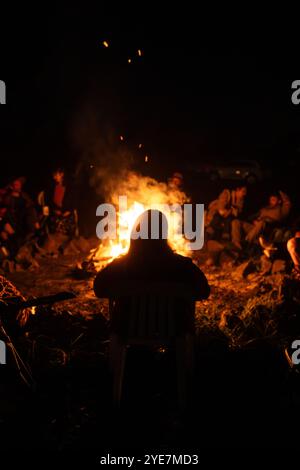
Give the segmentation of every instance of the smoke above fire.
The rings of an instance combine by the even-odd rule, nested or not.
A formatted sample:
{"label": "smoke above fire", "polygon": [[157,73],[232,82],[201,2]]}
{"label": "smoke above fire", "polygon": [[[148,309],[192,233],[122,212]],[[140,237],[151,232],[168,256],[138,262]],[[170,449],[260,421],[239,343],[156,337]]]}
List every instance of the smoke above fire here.
{"label": "smoke above fire", "polygon": [[[158,205],[181,206],[189,201],[187,195],[177,187],[173,186],[167,181],[158,181],[151,176],[142,174],[134,168],[137,158],[124,137],[120,138],[120,133],[102,129],[94,113],[90,112],[85,115],[85,120],[79,119],[76,124],[75,141],[76,146],[80,153],[80,159],[77,169],[77,173],[88,166],[93,169],[89,174],[89,183],[98,195],[101,202],[113,204],[116,208],[119,219],[118,205],[120,196],[127,196],[128,210],[119,221],[118,240],[105,240],[100,243],[98,248],[92,252],[93,259],[100,260],[100,264],[96,262],[98,269],[116,257],[127,252],[130,244],[130,234],[133,224],[143,211]],[[169,242],[173,249],[179,253],[184,254],[188,253],[187,244],[182,236],[181,240],[173,238],[170,229],[181,223],[181,218],[177,211],[172,214],[166,214],[169,222]],[[136,152],[141,151],[141,146],[139,142]]]}
{"label": "smoke above fire", "polygon": [[[137,200],[143,204],[148,205],[156,202],[157,193],[160,193],[160,202],[168,204],[177,203],[183,204],[189,200],[183,191],[171,189],[167,182],[160,182],[148,175],[140,174],[135,167],[145,161],[144,145],[139,142],[135,145],[129,145],[126,138],[120,132],[116,132],[109,123],[104,124],[104,117],[100,110],[96,112],[94,106],[86,104],[73,120],[70,135],[73,149],[78,156],[78,162],[75,177],[86,168],[92,168],[89,172],[89,183],[100,197],[101,195],[106,202],[116,203],[116,198],[120,195],[126,195],[129,201]],[[143,173],[148,168],[145,163]]]}

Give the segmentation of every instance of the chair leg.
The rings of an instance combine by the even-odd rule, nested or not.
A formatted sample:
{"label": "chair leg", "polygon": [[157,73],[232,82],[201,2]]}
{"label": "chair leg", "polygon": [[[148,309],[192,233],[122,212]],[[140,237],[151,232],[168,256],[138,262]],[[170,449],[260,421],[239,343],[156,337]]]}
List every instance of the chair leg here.
{"label": "chair leg", "polygon": [[186,365],[189,376],[189,380],[192,380],[194,375],[195,363],[195,336],[193,335],[189,334],[185,337],[186,351]]}
{"label": "chair leg", "polygon": [[187,383],[186,379],[185,348],[185,343],[184,339],[176,339],[176,356],[177,378],[178,400],[179,407],[182,411],[186,408],[187,400]]}
{"label": "chair leg", "polygon": [[112,335],[110,345],[110,367],[112,372],[113,384],[113,405],[119,409],[121,401],[122,393],[123,381],[125,365],[126,355],[126,344],[120,342],[119,338],[115,335]]}
{"label": "chair leg", "polygon": [[192,380],[193,375],[194,371],[194,339],[192,335],[187,335],[186,337],[177,339],[176,344],[177,377],[178,395],[179,406],[181,410],[185,410],[187,406],[188,394]]}

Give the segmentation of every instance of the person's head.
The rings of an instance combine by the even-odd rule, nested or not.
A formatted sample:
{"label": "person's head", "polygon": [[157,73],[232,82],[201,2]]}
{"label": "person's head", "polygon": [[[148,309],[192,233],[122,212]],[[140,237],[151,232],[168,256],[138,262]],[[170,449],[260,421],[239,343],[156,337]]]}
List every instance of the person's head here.
{"label": "person's head", "polygon": [[238,198],[244,198],[247,194],[247,188],[244,184],[244,186],[240,186],[236,187],[236,194]]}
{"label": "person's head", "polygon": [[64,171],[62,168],[57,168],[57,169],[53,171],[53,177],[54,181],[58,184],[62,184],[64,181],[65,172]]}
{"label": "person's head", "polygon": [[269,206],[271,207],[275,207],[281,204],[281,200],[280,193],[279,195],[276,191],[269,196]]}
{"label": "person's head", "polygon": [[161,212],[157,210],[147,210],[139,216],[134,225],[131,232],[131,236],[129,254],[145,256],[150,255],[150,256],[172,252],[167,240],[168,236],[168,222],[166,216]]}
{"label": "person's head", "polygon": [[182,187],[183,183],[183,176],[182,174],[178,172],[174,172],[171,178],[170,177],[169,183],[172,187],[180,189]]}
{"label": "person's head", "polygon": [[19,177],[12,181],[11,186],[12,191],[15,193],[21,193],[22,191],[25,180],[23,177]]}

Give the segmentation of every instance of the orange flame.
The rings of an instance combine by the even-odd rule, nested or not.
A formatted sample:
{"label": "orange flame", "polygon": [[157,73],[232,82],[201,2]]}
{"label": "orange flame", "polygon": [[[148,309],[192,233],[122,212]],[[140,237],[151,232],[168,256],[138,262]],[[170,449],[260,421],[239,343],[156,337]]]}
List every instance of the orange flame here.
{"label": "orange flame", "polygon": [[115,191],[110,197],[110,202],[118,209],[119,207],[119,196],[127,195],[127,209],[117,211],[117,239],[111,240],[103,240],[97,248],[91,251],[91,257],[97,270],[101,269],[118,256],[123,255],[127,253],[130,245],[130,235],[135,222],[140,215],[146,210],[152,208],[157,208],[165,214],[168,220],[168,241],[173,250],[182,255],[189,255],[190,251],[188,242],[178,230],[182,222],[182,215],[178,208],[189,200],[184,192],[178,189],[171,188],[168,184],[156,181],[155,179],[148,177],[144,177],[132,172],[128,172]]}

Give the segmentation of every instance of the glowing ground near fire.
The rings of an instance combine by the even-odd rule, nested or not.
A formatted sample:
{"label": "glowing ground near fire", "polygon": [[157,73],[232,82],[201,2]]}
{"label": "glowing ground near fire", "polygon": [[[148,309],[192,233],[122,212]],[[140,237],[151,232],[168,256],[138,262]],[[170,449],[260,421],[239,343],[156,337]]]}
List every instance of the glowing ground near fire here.
{"label": "glowing ground near fire", "polygon": [[[203,268],[211,286],[211,294],[208,300],[196,303],[196,325],[200,332],[204,328],[211,328],[223,331],[233,346],[276,332],[277,325],[276,318],[276,310],[278,310],[279,319],[285,302],[284,293],[286,285],[293,284],[290,276],[281,273],[265,275],[257,271],[253,265],[251,270],[248,265],[214,267],[203,267],[206,255],[205,250],[193,261]],[[93,289],[93,276],[86,279],[78,278],[74,273],[74,267],[86,259],[87,254],[63,256],[57,260],[46,259],[41,262],[41,269],[34,271],[13,272],[9,275],[9,279],[18,287],[20,291],[28,296],[41,296],[65,290],[74,292],[77,296],[74,300],[61,302],[53,307],[53,312],[56,316],[66,311],[75,318],[80,317],[88,320],[100,314],[108,319],[108,302],[95,297]],[[97,245],[97,239],[92,242]]]}

